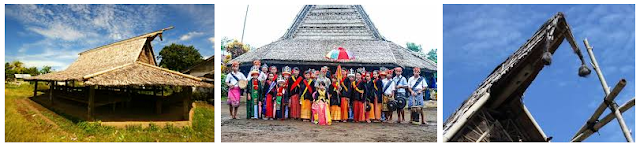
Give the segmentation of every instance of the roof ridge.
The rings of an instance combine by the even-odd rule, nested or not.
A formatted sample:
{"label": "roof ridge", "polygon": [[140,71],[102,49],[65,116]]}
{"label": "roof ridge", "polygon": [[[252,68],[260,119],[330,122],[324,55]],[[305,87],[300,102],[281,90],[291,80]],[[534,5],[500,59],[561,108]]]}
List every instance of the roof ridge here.
{"label": "roof ridge", "polygon": [[133,37],[121,40],[108,44],[93,48],[79,53],[77,54],[80,55],[89,52],[104,48],[105,47],[122,44],[128,42],[145,37],[149,37],[153,36],[155,38],[156,35],[164,33],[163,32],[163,31],[172,29],[175,27],[171,26],[160,30],[159,30],[147,33]]}

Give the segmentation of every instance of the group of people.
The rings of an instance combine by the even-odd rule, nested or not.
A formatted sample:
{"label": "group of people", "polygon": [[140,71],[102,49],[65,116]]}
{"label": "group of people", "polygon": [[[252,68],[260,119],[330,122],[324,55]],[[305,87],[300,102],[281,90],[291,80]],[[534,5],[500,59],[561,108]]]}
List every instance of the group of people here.
{"label": "group of people", "polygon": [[[320,70],[308,69],[300,76],[301,70],[297,67],[291,68],[287,66],[281,68],[281,73],[276,66],[269,67],[265,64],[261,66],[260,61],[256,60],[247,76],[239,71],[239,63],[235,62],[231,64],[232,71],[227,74],[225,82],[229,87],[227,104],[229,105],[232,119],[237,119],[237,113],[242,94],[246,92],[246,105],[247,119],[279,120],[290,119],[308,121],[322,125],[329,125],[333,122],[395,122],[400,123],[404,121],[404,109],[407,104],[421,121],[416,124],[426,124],[423,111],[424,101],[424,94],[428,87],[425,78],[420,76],[420,68],[414,68],[412,76],[408,78],[402,75],[403,68],[397,67],[390,69],[382,67],[378,70],[368,71],[363,68],[354,69],[337,68],[338,72],[331,74],[328,67],[324,66]],[[397,120],[393,121],[394,111],[397,115]]]}

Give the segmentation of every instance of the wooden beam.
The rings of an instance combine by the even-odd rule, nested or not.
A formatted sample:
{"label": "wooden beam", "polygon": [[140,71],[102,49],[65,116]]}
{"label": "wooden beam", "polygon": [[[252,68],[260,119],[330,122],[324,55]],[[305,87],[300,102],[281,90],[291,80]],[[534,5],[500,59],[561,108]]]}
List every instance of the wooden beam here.
{"label": "wooden beam", "polygon": [[92,121],[94,120],[93,115],[94,111],[95,99],[95,87],[97,86],[89,86],[89,92],[88,109],[88,118],[91,122]]}

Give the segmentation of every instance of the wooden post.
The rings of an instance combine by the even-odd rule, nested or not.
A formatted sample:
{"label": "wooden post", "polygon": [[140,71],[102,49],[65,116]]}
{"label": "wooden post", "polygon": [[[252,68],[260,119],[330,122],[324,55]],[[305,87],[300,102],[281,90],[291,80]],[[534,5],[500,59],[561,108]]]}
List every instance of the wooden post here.
{"label": "wooden post", "polygon": [[33,97],[36,97],[37,94],[38,82],[36,79],[34,89],[34,93]]}
{"label": "wooden post", "polygon": [[49,98],[51,105],[54,105],[53,97],[54,89],[55,81],[50,81],[49,97]]}
{"label": "wooden post", "polygon": [[183,96],[183,118],[188,120],[189,118],[189,114],[191,103],[192,91],[191,87],[187,86],[183,87],[182,86]]}
{"label": "wooden post", "polygon": [[94,104],[95,100],[95,87],[97,86],[89,86],[89,91],[88,108],[88,120],[93,121]]}

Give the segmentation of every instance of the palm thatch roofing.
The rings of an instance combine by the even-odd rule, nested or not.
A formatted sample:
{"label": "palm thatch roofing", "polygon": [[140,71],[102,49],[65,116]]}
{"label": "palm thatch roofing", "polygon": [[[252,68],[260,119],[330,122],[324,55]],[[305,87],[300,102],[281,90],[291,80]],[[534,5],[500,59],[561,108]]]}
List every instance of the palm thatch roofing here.
{"label": "palm thatch roofing", "polygon": [[[237,61],[244,65],[250,65],[253,60],[260,60],[266,63],[281,64],[329,65],[357,66],[376,65],[391,65],[407,67],[419,67],[431,71],[436,71],[437,68],[435,63],[399,45],[387,40],[381,35],[373,24],[364,10],[361,5],[306,5],[299,13],[291,26],[285,34],[278,40],[237,57],[231,61]],[[335,61],[325,58],[326,53],[341,46],[342,47],[353,53],[356,59],[348,61]]]}
{"label": "palm thatch roofing", "polygon": [[211,84],[201,82],[201,79],[174,71],[156,66],[155,56],[151,44],[151,43],[158,35],[162,40],[162,33],[166,30],[174,28],[171,27],[112,43],[79,53],[78,59],[71,64],[68,68],[62,71],[35,76],[27,79],[28,80],[53,81],[84,81],[86,85],[115,86],[119,86],[136,85],[140,86],[161,85],[186,86],[213,87]]}

